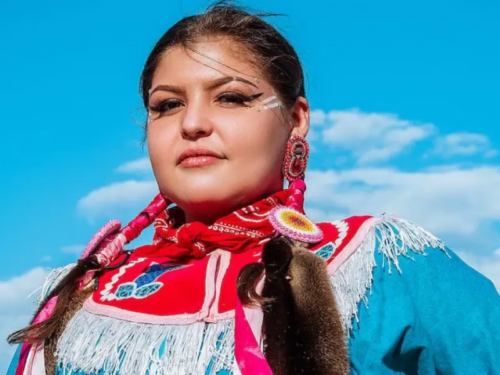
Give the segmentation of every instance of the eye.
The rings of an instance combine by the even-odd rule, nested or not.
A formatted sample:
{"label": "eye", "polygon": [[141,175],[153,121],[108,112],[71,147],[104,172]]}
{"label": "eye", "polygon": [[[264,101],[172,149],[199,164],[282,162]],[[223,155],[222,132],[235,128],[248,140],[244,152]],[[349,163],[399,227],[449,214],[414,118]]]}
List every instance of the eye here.
{"label": "eye", "polygon": [[150,106],[149,109],[151,112],[155,112],[159,114],[164,114],[170,111],[183,105],[182,101],[181,101],[177,99],[166,99],[168,100],[161,101],[159,104]]}
{"label": "eye", "polygon": [[227,92],[220,95],[219,95],[216,101],[222,103],[226,105],[244,105],[252,102],[261,96],[263,93],[252,95],[249,96],[234,92]]}

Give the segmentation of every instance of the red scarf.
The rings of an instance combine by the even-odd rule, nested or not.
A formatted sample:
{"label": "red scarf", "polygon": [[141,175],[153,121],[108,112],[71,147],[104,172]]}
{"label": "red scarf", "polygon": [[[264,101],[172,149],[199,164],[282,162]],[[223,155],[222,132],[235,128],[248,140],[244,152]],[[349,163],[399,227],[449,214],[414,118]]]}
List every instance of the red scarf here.
{"label": "red scarf", "polygon": [[207,254],[219,248],[232,252],[238,252],[257,245],[261,241],[273,235],[275,231],[268,219],[269,212],[278,205],[285,205],[290,194],[290,190],[283,190],[265,199],[238,210],[224,217],[219,219],[209,226],[199,222],[191,222],[177,227],[176,222],[180,216],[179,211],[174,209],[166,210],[158,216],[154,223],[155,233],[152,245],[140,247],[134,253],[141,257],[166,257],[174,259],[185,258],[202,258]]}

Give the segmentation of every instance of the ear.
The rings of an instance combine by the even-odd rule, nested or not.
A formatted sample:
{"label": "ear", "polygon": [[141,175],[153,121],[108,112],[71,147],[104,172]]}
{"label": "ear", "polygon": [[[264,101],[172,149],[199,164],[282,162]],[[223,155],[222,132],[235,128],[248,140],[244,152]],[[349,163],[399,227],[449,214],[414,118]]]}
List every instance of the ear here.
{"label": "ear", "polygon": [[300,136],[305,138],[308,133],[309,129],[310,108],[307,100],[303,97],[298,97],[294,105],[291,110],[292,123],[291,136]]}

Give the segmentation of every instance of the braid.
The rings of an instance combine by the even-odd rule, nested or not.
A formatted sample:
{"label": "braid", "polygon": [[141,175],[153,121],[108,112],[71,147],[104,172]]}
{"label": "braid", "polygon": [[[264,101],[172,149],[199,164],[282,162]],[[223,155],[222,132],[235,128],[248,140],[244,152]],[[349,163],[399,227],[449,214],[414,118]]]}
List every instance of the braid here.
{"label": "braid", "polygon": [[[34,343],[51,337],[58,327],[61,321],[61,318],[66,310],[73,294],[77,291],[78,285],[77,281],[89,271],[94,270],[99,268],[95,255],[92,255],[84,259],[80,259],[75,266],[54,288],[43,300],[39,305],[33,318],[28,326],[13,333],[8,336],[7,340],[9,344],[17,344],[27,342]],[[37,319],[44,308],[51,300],[56,301],[52,314],[45,320]]]}
{"label": "braid", "polygon": [[[237,283],[238,297],[244,306],[251,307],[261,306],[263,315],[264,353],[273,373],[277,375],[292,374],[306,374],[315,375],[320,374],[343,375],[348,374],[348,354],[341,319],[329,277],[323,260],[308,250],[307,244],[282,236],[273,238],[265,244],[262,253],[262,263],[247,264],[240,272]],[[257,282],[264,276],[264,281],[260,294],[256,289]]]}
{"label": "braid", "polygon": [[[8,338],[9,344],[29,342],[33,343],[42,341],[49,338],[54,334],[61,323],[61,319],[71,302],[71,298],[78,288],[87,285],[97,271],[108,265],[122,253],[124,245],[136,239],[144,229],[150,226],[160,213],[166,209],[170,202],[158,194],[141,213],[132,220],[122,229],[114,233],[108,233],[102,240],[97,242],[97,250],[86,249],[84,253],[85,257],[79,260],[75,266],[52,290],[39,305],[29,326],[12,333]],[[46,319],[40,322],[37,318],[49,301],[53,299],[57,301],[51,315]]]}

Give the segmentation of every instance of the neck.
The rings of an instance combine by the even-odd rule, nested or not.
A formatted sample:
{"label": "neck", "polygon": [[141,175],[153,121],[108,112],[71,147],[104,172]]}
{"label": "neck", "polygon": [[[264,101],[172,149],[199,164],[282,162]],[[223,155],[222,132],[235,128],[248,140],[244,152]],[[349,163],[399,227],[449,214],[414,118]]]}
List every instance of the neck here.
{"label": "neck", "polygon": [[269,197],[282,189],[282,188],[271,192],[267,192],[258,196],[251,197],[247,197],[247,199],[237,198],[231,201],[230,200],[222,202],[210,202],[197,203],[196,205],[190,206],[186,205],[182,208],[185,215],[186,223],[195,222],[200,222],[206,225],[211,225],[219,219],[228,215],[237,210]]}
{"label": "neck", "polygon": [[206,203],[202,205],[200,204],[195,207],[191,208],[183,208],[186,223],[196,222],[200,222],[206,225],[211,225],[219,219],[229,214],[236,209],[229,209],[221,210],[221,207],[215,204]]}

